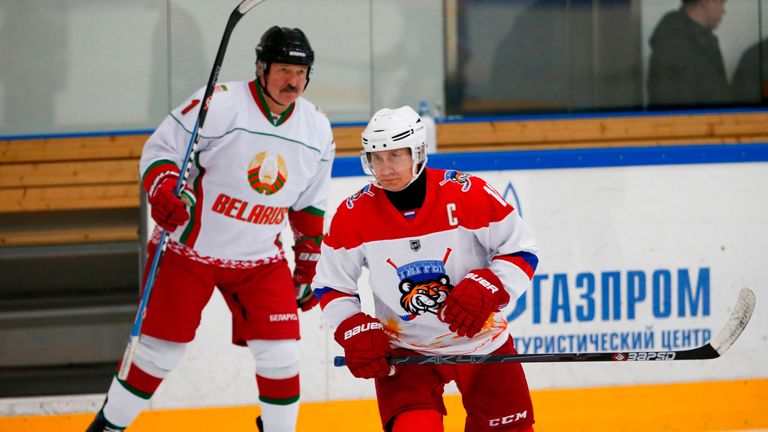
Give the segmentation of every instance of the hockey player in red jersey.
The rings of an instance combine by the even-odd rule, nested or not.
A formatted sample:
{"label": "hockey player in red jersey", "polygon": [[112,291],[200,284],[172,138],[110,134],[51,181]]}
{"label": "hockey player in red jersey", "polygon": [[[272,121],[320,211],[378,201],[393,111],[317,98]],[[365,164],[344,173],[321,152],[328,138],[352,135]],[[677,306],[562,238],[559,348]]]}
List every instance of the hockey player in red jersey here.
{"label": "hockey player in red jersey", "polygon": [[[426,168],[425,129],[417,113],[408,106],[395,109],[383,109],[374,114],[362,135],[362,165],[375,181],[340,204],[324,241],[316,275],[312,285],[327,320],[335,328],[334,338],[344,349],[347,366],[356,378],[374,378],[382,426],[387,431],[442,431],[445,411],[442,395],[445,383],[456,381],[467,414],[465,431],[533,431],[533,410],[525,377],[520,363],[463,365],[415,365],[390,367],[387,356],[482,354],[516,354],[505,317],[499,311],[507,304],[515,301],[529,285],[538,261],[536,241],[516,210],[482,179],[456,171]],[[362,312],[357,283],[363,267],[368,267],[375,317]]]}
{"label": "hockey player in red jersey", "polygon": [[[218,84],[193,162],[183,201],[173,194],[204,88],[173,110],[149,138],[142,152],[140,167],[154,222],[171,233],[147,306],[139,341],[126,379],[113,378],[105,403],[87,432],[124,430],[138,415],[168,374],[181,362],[187,344],[193,340],[203,311],[215,288],[219,289],[232,313],[233,343],[248,347],[256,362],[256,380],[261,408],[258,427],[269,432],[295,431],[299,400],[299,326],[297,308],[308,310],[318,303],[309,286],[314,275],[322,237],[325,203],[335,146],[329,121],[311,102],[301,97],[309,81],[314,53],[305,34],[299,29],[273,26],[264,33],[256,49],[256,80]],[[295,238],[295,268],[292,274],[284,255],[280,234],[289,223]],[[156,230],[149,245],[149,257],[153,257],[160,231]]]}

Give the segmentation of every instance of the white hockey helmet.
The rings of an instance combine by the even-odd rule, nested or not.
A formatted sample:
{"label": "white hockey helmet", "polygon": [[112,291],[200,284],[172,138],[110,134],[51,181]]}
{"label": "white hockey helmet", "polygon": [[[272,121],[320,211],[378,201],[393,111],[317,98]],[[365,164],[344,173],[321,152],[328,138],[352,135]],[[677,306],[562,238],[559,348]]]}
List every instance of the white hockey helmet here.
{"label": "white hockey helmet", "polygon": [[410,149],[413,162],[413,176],[409,184],[415,180],[424,168],[427,162],[426,147],[426,133],[425,126],[417,112],[407,105],[395,109],[383,108],[374,114],[362,134],[362,140],[361,163],[366,174],[375,175],[370,164],[369,153],[406,148]]}

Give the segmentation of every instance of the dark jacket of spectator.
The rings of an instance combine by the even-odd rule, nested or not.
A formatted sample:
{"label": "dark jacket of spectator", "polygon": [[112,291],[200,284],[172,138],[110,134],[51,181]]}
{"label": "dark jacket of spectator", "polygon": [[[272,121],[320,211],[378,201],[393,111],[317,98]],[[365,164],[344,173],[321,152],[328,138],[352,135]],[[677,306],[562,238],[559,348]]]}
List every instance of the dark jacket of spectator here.
{"label": "dark jacket of spectator", "polygon": [[735,101],[744,104],[757,104],[764,100],[768,100],[768,40],[763,40],[762,42],[754,44],[745,51],[742,56],[733,77],[733,92]]}
{"label": "dark jacket of spectator", "polygon": [[682,9],[666,14],[659,23],[651,36],[650,43],[652,50],[650,60],[647,91],[648,89],[649,106],[655,108],[680,108],[707,105],[720,105],[730,103],[732,98],[718,39],[710,29],[702,26],[693,20]]}

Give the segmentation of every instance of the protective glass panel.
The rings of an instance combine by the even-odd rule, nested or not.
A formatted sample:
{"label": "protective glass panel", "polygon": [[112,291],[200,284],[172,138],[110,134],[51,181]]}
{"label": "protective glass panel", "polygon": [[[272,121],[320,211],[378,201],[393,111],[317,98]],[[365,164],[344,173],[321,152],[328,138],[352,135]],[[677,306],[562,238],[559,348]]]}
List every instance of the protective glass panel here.
{"label": "protective glass panel", "polygon": [[446,14],[446,30],[455,29],[455,44],[446,34],[446,98],[449,114],[461,115],[633,111],[664,109],[705,109],[760,104],[763,100],[761,78],[766,46],[756,44],[765,37],[760,22],[766,2],[755,0],[732,2],[716,0],[682,2],[678,0],[536,0],[511,2],[494,0],[445,0],[457,10],[455,15]]}

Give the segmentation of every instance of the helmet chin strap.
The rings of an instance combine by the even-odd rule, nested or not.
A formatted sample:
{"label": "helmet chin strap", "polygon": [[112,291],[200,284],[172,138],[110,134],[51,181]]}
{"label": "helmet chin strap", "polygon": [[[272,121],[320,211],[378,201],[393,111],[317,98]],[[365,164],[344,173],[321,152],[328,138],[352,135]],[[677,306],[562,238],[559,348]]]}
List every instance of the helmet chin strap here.
{"label": "helmet chin strap", "polygon": [[261,76],[256,78],[258,78],[257,80],[261,89],[263,94],[264,94],[268,97],[274,102],[279,105],[283,105],[273,97],[270,93],[266,86],[267,85],[262,84],[261,79],[263,76],[263,78],[266,83],[267,79],[267,76],[265,76],[269,73],[265,70],[269,68],[266,68],[262,69],[262,76]]}

